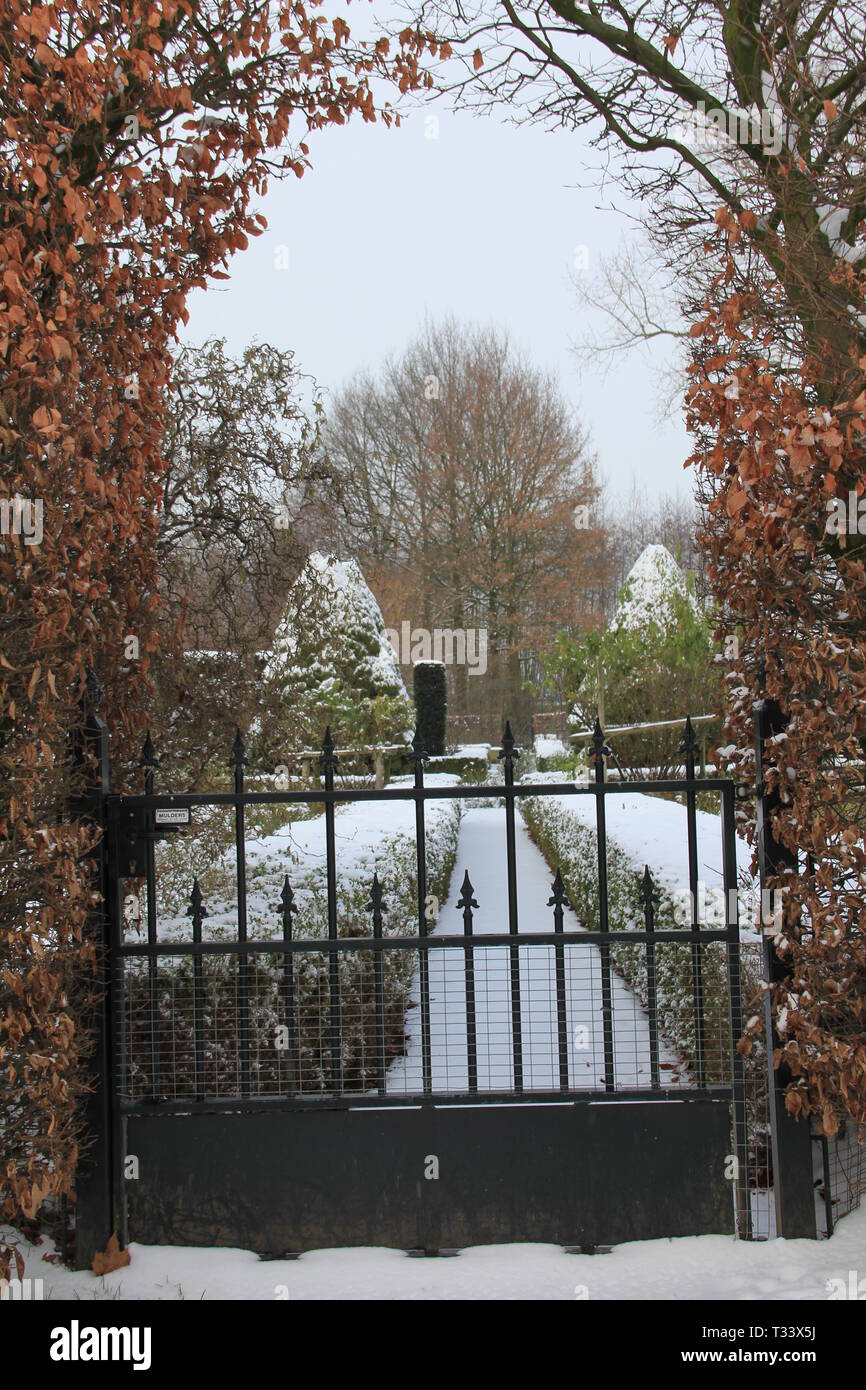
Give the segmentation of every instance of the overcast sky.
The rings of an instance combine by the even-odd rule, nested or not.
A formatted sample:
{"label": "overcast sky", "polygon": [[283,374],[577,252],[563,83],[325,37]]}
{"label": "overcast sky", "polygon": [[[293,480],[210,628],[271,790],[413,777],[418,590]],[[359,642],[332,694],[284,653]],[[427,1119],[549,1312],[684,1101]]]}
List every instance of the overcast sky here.
{"label": "overcast sky", "polygon": [[636,351],[603,376],[578,365],[569,346],[581,332],[581,312],[571,280],[577,248],[585,246],[590,278],[600,258],[630,234],[628,219],[600,193],[586,166],[594,157],[582,133],[554,132],[451,112],[444,98],[408,114],[399,130],[353,120],[345,128],[330,128],[311,139],[312,171],[271,187],[262,207],[270,227],[231,264],[231,279],[192,296],[186,339],[196,341],[218,333],[238,352],[253,338],[295,351],[298,366],[315,376],[326,393],[405,346],[428,314],[498,324],[539,365],[553,371],[589,433],[613,493],[626,494],[634,478],[651,496],[690,489],[690,474],[682,472],[689,442],[681,421],[659,425],[654,397],[658,391],[649,359]]}

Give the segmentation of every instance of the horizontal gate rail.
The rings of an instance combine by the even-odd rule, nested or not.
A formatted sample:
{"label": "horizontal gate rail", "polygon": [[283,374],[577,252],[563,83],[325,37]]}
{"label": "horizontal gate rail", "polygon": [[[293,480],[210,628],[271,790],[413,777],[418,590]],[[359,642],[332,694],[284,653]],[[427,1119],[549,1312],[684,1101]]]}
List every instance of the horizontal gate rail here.
{"label": "horizontal gate rail", "polygon": [[[126,943],[118,947],[120,955],[132,957],[191,955],[245,955],[254,953],[277,956],[306,951],[328,954],[332,952],[371,952],[397,950],[434,951],[440,948],[456,948],[474,950],[496,947],[510,947],[513,943],[512,933],[485,933],[483,937],[467,937],[463,935],[370,937],[341,937],[332,942],[327,938],[299,938],[288,941],[276,937],[242,941],[162,942],[153,947],[146,943]],[[617,944],[678,944],[691,946],[693,933],[683,929],[653,931],[594,931],[554,932],[525,934],[519,938],[520,948],[538,946],[593,946]],[[731,928],[701,930],[702,943],[732,941]]]}
{"label": "horizontal gate rail", "polygon": [[[367,787],[300,790],[221,792],[130,794],[114,794],[105,799],[108,804],[130,809],[211,806],[286,804],[312,804],[372,801],[415,801],[416,788],[390,786],[379,790]],[[596,796],[596,785],[577,781],[564,781],[560,783],[483,784],[462,786],[423,786],[423,800],[470,800],[488,797],[495,799],[573,795]],[[722,792],[733,788],[730,779],[696,777],[693,784],[684,778],[603,783],[603,795],[615,796],[638,793],[653,794],[663,793],[686,794],[691,784],[700,792]]]}
{"label": "horizontal gate rail", "polygon": [[121,1114],[156,1117],[164,1114],[239,1113],[326,1110],[431,1109],[508,1105],[519,1107],[540,1105],[562,1107],[577,1105],[604,1105],[628,1102],[703,1104],[729,1102],[733,1096],[732,1087],[711,1085],[700,1089],[675,1087],[622,1089],[612,1093],[603,1089],[569,1092],[566,1099],[561,1090],[532,1090],[521,1095],[504,1091],[438,1092],[432,1098],[424,1093],[360,1094],[350,1097],[329,1095],[288,1098],[275,1096],[225,1098],[207,1098],[201,1102],[185,1100],[154,1100],[120,1101]]}

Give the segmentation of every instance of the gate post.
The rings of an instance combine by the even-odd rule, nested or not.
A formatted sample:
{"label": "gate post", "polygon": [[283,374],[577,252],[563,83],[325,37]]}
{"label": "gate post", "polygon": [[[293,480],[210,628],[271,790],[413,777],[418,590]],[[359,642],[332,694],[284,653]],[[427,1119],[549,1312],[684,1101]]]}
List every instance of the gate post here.
{"label": "gate post", "polygon": [[88,669],[86,692],[82,702],[83,723],[73,739],[72,766],[83,794],[73,799],[71,812],[98,825],[103,833],[90,858],[100,903],[91,913],[90,930],[97,947],[98,961],[94,1003],[89,1022],[93,1032],[94,1049],[89,1061],[91,1088],[84,1107],[84,1134],[93,1141],[78,1162],[75,1177],[76,1205],[75,1266],[79,1269],[90,1269],[95,1252],[104,1250],[114,1229],[114,1210],[110,1075],[109,950],[107,900],[107,868],[104,799],[110,792],[108,729],[98,712],[103,692],[94,672]]}
{"label": "gate post", "polygon": [[[784,1091],[791,1079],[791,1072],[783,1058],[774,1068],[774,1053],[781,1045],[773,1017],[772,989],[768,989],[764,995],[765,1029],[768,1064],[768,1087],[774,1198],[777,1235],[787,1238],[817,1238],[813,1180],[812,1145],[809,1122],[791,1116],[785,1106]],[[767,738],[782,731],[787,721],[778,702],[762,698],[754,705],[756,791],[756,822],[761,898],[760,918],[765,978],[773,988],[791,976],[791,965],[777,953],[774,936],[767,933],[764,912],[766,884],[770,876],[798,875],[798,855],[778,841],[773,833],[771,816],[781,799],[778,790],[767,794],[764,781],[764,749]]]}

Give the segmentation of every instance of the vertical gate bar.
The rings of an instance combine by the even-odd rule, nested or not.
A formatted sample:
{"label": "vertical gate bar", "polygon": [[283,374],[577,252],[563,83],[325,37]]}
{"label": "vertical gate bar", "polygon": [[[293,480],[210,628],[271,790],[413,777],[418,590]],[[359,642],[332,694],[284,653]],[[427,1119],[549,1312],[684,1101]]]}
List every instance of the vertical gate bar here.
{"label": "vertical gate bar", "polygon": [[[244,769],[248,762],[242,737],[238,727],[229,763],[234,770],[235,792],[235,823],[238,929],[238,941],[244,944],[247,940],[246,860],[245,845]],[[249,961],[246,952],[241,952],[238,959],[238,1023],[241,1075],[241,1095],[249,1098],[251,1091],[249,984]]]}
{"label": "vertical gate bar", "polygon": [[[203,965],[201,952],[197,949],[193,956],[193,1011],[194,1033],[195,1083],[196,1101],[204,1101],[204,1029],[203,1006]],[[200,947],[202,940],[202,922],[204,917],[208,915],[204,910],[200,885],[195,877],[190,898],[190,905],[186,914],[192,918],[193,940],[194,945]]]}
{"label": "vertical gate bar", "polygon": [[[334,801],[329,797],[325,802],[326,856],[328,937],[331,944],[329,950],[330,1056],[330,1090],[336,1094],[342,1092],[342,1054],[340,986],[338,953],[333,944],[338,938],[336,886],[336,866],[334,812]],[[324,737],[320,759],[324,774],[325,790],[331,793],[334,789],[334,768],[337,761],[329,725]]]}
{"label": "vertical gate bar", "polygon": [[687,812],[688,859],[691,910],[692,954],[693,1007],[695,1027],[695,1051],[697,1084],[699,1088],[705,1088],[706,1082],[705,1030],[702,965],[702,949],[699,937],[697,828],[696,820],[695,757],[697,745],[690,719],[687,716],[684,736],[679,746],[679,751],[685,754],[687,788],[686,792]]}
{"label": "vertical gate bar", "polygon": [[[647,943],[646,956],[648,1015],[651,1070],[651,1085],[653,1089],[660,1089],[660,1065],[657,987],[655,952],[655,941],[650,939]],[[646,865],[642,886],[642,899],[644,908],[645,928],[651,938],[654,933],[654,887],[648,865]]]}
{"label": "vertical gate bar", "polygon": [[[765,739],[781,732],[787,722],[779,702],[762,697],[754,706],[756,793],[756,828],[761,896],[760,919],[765,973],[764,1013],[768,1071],[769,1101],[777,1234],[786,1238],[817,1238],[813,1180],[813,1161],[809,1123],[788,1113],[784,1093],[793,1076],[783,1054],[774,1016],[775,991],[789,979],[793,968],[790,959],[782,957],[775,946],[776,923],[765,921],[765,897],[770,877],[796,882],[799,875],[799,853],[777,840],[772,823],[773,813],[781,803],[779,788],[768,793],[764,775]],[[787,934],[796,934],[797,924],[781,907],[783,927]],[[787,892],[787,885],[775,891]],[[766,678],[761,674],[762,690]]]}
{"label": "vertical gate bar", "polygon": [[479,906],[474,897],[474,892],[467,870],[461,888],[461,894],[456,905],[463,910],[463,929],[467,943],[464,947],[464,964],[467,1052],[468,1089],[471,1094],[477,1091],[477,1047],[474,960],[474,947],[471,943],[473,934],[473,909]]}
{"label": "vertical gate bar", "polygon": [[[427,937],[426,833],[425,828],[423,765],[426,756],[420,732],[417,728],[413,740],[415,802],[418,913],[419,937]],[[420,951],[419,974],[421,1006],[422,1062],[422,1085],[425,1095],[432,1092],[432,1069],[430,1024],[429,957],[426,948]]]}
{"label": "vertical gate bar", "polygon": [[111,839],[107,819],[106,799],[110,793],[108,729],[98,713],[103,693],[94,672],[88,669],[85,689],[81,702],[81,722],[70,735],[70,777],[74,797],[69,814],[86,822],[98,833],[98,842],[88,855],[96,895],[88,916],[87,933],[96,951],[93,1010],[89,1017],[94,1045],[88,1067],[90,1085],[85,1099],[84,1122],[93,1145],[79,1161],[74,1177],[76,1200],[76,1268],[89,1268],[94,1254],[105,1247],[115,1227],[116,1186],[115,1117],[118,1109],[113,1103],[114,1072],[111,1017],[113,1004],[111,973],[113,963],[116,915],[112,910],[111,885],[108,862]]}
{"label": "vertical gate bar", "polygon": [[[160,1032],[158,1010],[158,959],[152,952],[148,958],[150,1027],[151,1081],[151,1099],[158,1099],[161,1090],[160,1075]],[[149,836],[146,841],[147,932],[148,945],[153,949],[157,943],[157,930],[155,872],[155,842]],[[144,769],[144,788],[146,797],[152,797],[154,793],[154,770],[160,762],[155,756],[151,735],[148,730],[139,765]]]}
{"label": "vertical gate bar", "polygon": [[[564,947],[563,940],[558,940],[555,945],[555,968],[556,988],[559,1085],[560,1090],[567,1091],[569,1086],[568,1039]],[[558,865],[552,888],[552,895],[547,904],[554,907],[554,928],[558,938],[563,935],[564,908],[570,905],[566,896],[559,866]]]}
{"label": "vertical gate bar", "polygon": [[738,1234],[747,1239],[752,1236],[752,1219],[749,1189],[745,1067],[737,1046],[743,1031],[743,1017],[737,883],[737,868],[734,814],[734,786],[729,783],[723,786],[721,800],[723,875],[728,936],[727,951],[727,970],[728,976],[734,1143],[737,1171],[735,1181]]}
{"label": "vertical gate bar", "polygon": [[[375,1023],[377,1086],[380,1095],[386,1094],[385,1039],[385,1011],[383,950],[379,948],[373,950],[374,962],[375,1000]],[[367,905],[366,911],[372,912],[373,936],[375,941],[382,941],[382,916],[387,910],[382,898],[382,892],[377,872],[374,872],[370,901]]]}
{"label": "vertical gate bar", "polygon": [[832,1190],[831,1181],[831,1168],[828,1137],[824,1133],[821,1138],[823,1177],[823,1197],[825,1210],[826,1228],[826,1235],[828,1239],[833,1235],[834,1227]]}
{"label": "vertical gate bar", "polygon": [[513,791],[514,781],[513,772],[516,749],[509,721],[506,721],[499,757],[504,763],[509,933],[512,939],[509,948],[514,1092],[523,1091],[523,1064],[518,911],[517,896],[516,859],[515,802]]}
{"label": "vertical gate bar", "polygon": [[[123,938],[123,884],[118,872],[117,853],[117,823],[115,818],[113,831],[109,830],[108,860],[109,948],[111,956],[110,976],[111,982],[111,1049],[113,1056],[111,1068],[112,1080],[112,1137],[114,1161],[114,1186],[119,1247],[124,1250],[128,1243],[128,1206],[126,1192],[125,1159],[126,1121],[121,1109],[127,1077],[126,1056],[125,983],[124,961],[120,951]],[[109,827],[113,823],[109,815]]]}
{"label": "vertical gate bar", "polygon": [[[597,718],[593,736],[593,752],[595,763],[595,788],[597,831],[597,854],[599,897],[599,930],[604,933],[609,932],[608,885],[606,840],[605,773],[604,759],[611,751],[606,744],[600,722]],[[604,1061],[604,1085],[606,1091],[613,1092],[615,1088],[615,1072],[610,944],[606,942],[599,947],[601,962]]]}
{"label": "vertical gate bar", "polygon": [[[297,1052],[295,1013],[294,952],[283,951],[283,973],[284,1013],[286,1022],[288,1045],[288,1094],[294,1096],[299,1085],[299,1061]],[[281,895],[283,937],[284,943],[290,943],[292,938],[295,901],[287,874],[284,879]]]}

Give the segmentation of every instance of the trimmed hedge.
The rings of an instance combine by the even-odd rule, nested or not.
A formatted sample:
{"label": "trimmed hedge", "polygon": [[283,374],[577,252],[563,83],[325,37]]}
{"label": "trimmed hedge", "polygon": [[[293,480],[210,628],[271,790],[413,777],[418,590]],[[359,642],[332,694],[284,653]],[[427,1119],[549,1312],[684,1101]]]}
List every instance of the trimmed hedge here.
{"label": "trimmed hedge", "polygon": [[[384,839],[362,874],[337,881],[337,911],[339,936],[371,936],[372,918],[366,910],[374,868],[378,874],[387,908],[382,935],[396,937],[417,932],[417,873],[414,836],[400,832]],[[289,1055],[281,1029],[287,1024],[283,956],[259,955],[251,958],[249,991],[252,1095],[286,1094],[290,1084]],[[192,958],[183,956],[161,959],[158,975],[158,1014],[160,1034],[160,1094],[183,1098],[195,1095]],[[328,1090],[330,993],[328,955],[323,953],[294,953],[294,1020],[298,1068],[294,1089],[306,1094]],[[377,1083],[374,952],[340,953],[339,972],[342,1019],[343,1090],[364,1092]],[[238,957],[204,957],[204,1085],[207,1096],[230,1095],[238,1091],[240,1071],[237,1025]],[[135,961],[127,965],[125,993],[127,1092],[132,1096],[151,1095],[151,1069],[147,962]],[[386,1066],[405,1053],[406,1021],[416,964],[414,951],[383,951]],[[446,899],[457,851],[461,803],[437,801],[438,814],[427,830],[427,889],[441,901]],[[323,867],[292,879],[298,906],[292,935],[327,940],[327,903]],[[278,909],[282,873],[263,863],[251,868],[248,881],[251,902],[267,900],[268,912],[250,910],[250,936],[259,939],[279,938]],[[205,919],[203,935],[206,940],[234,940],[234,928]],[[209,912],[224,923],[235,911],[229,900],[219,895],[206,902]],[[179,917],[159,938],[190,940],[189,924]]]}
{"label": "trimmed hedge", "polygon": [[432,756],[441,756],[445,754],[447,715],[447,687],[445,667],[442,662],[420,661],[413,666],[413,696],[416,709],[416,725],[426,753]]}
{"label": "trimmed hedge", "polygon": [[[559,867],[573,909],[586,930],[600,930],[596,832],[552,798],[523,798],[521,807],[531,834],[553,869]],[[691,947],[661,943],[656,946],[656,973],[659,1027],[669,1044],[676,1049],[693,1071],[697,1060]],[[720,942],[704,944],[701,951],[704,1006],[706,1077],[708,1084],[728,1084],[731,1046],[725,944]],[[608,833],[607,848],[609,930],[643,930],[645,917],[640,893],[644,866],[636,865]],[[646,1009],[648,1003],[645,948],[641,943],[612,947],[611,962]],[[656,929],[676,928],[674,899],[662,882],[655,884],[658,896],[655,918]],[[744,999],[748,999],[759,982],[743,959]]]}

